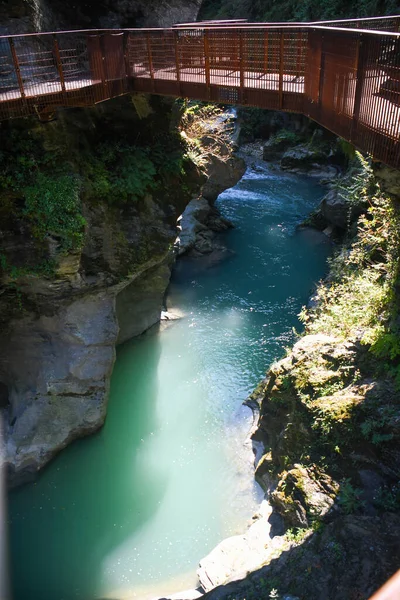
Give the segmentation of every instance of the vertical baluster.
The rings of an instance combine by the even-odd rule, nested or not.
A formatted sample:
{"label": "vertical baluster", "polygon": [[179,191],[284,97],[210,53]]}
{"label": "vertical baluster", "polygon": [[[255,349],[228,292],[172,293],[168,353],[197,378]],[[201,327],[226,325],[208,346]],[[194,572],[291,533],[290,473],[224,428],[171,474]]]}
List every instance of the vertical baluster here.
{"label": "vertical baluster", "polygon": [[[264,70],[265,78],[266,82],[268,81],[268,76],[267,78],[268,72],[268,68],[269,62],[268,51],[269,35],[268,30],[265,30],[264,35]],[[266,87],[267,87],[267,83],[266,83]]]}
{"label": "vertical baluster", "polygon": [[207,91],[207,99],[211,99],[210,76],[210,57],[209,34],[206,28],[204,31],[204,46],[205,68],[205,76]]}
{"label": "vertical baluster", "polygon": [[280,41],[279,64],[279,108],[283,109],[283,75],[284,63],[283,65],[284,59],[284,35],[282,31],[280,34]]}
{"label": "vertical baluster", "polygon": [[180,57],[179,54],[179,33],[181,32],[175,31],[174,32],[174,43],[175,57],[176,73],[177,79],[178,95],[181,96],[181,83],[180,85],[181,79]]}
{"label": "vertical baluster", "polygon": [[363,71],[363,54],[362,50],[363,42],[363,36],[364,35],[360,34],[357,41],[356,60],[356,81],[355,96],[351,127],[350,136],[350,141],[353,142],[357,135],[357,128],[362,97],[363,87],[364,82]]}
{"label": "vertical baluster", "polygon": [[244,71],[245,45],[244,34],[243,36],[244,31],[239,29],[239,56],[240,78],[240,90],[239,97],[242,105],[245,103],[245,75]]}
{"label": "vertical baluster", "polygon": [[146,33],[146,40],[148,57],[148,61],[151,80],[151,88],[153,92],[155,91],[154,72],[153,64],[153,60],[151,48],[151,42],[149,33]]}
{"label": "vertical baluster", "polygon": [[12,37],[9,37],[8,39],[10,47],[13,63],[17,78],[19,88],[21,96],[21,98],[25,100],[26,96],[25,92],[22,78],[17,55],[15,48],[14,41]]}
{"label": "vertical baluster", "polygon": [[65,98],[66,92],[65,79],[63,69],[61,58],[58,41],[57,36],[56,34],[53,34],[53,46],[57,69],[60,80],[62,92]]}
{"label": "vertical baluster", "polygon": [[107,63],[106,49],[105,38],[104,34],[99,34],[99,38],[100,60],[100,71],[102,86],[103,95],[103,99],[107,99],[110,98],[108,82]]}
{"label": "vertical baluster", "polygon": [[125,69],[125,76],[124,89],[127,91],[129,88],[129,79],[131,76],[129,58],[129,37],[130,33],[125,31],[123,35],[123,49]]}

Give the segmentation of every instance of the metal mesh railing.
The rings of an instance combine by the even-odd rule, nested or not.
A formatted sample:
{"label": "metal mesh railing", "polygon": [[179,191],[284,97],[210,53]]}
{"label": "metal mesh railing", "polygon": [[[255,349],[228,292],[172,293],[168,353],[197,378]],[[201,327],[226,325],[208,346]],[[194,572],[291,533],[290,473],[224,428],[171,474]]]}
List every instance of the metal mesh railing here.
{"label": "metal mesh railing", "polygon": [[[272,26],[268,25],[216,27],[183,27],[167,29],[83,31],[0,37],[0,118],[4,119],[37,113],[43,119],[59,107],[86,106],[132,91],[145,92],[290,111],[303,112],[329,129],[388,164],[400,167],[400,34],[337,27],[331,21],[328,26]],[[371,27],[379,23],[392,28],[396,16],[391,18],[367,20]]]}

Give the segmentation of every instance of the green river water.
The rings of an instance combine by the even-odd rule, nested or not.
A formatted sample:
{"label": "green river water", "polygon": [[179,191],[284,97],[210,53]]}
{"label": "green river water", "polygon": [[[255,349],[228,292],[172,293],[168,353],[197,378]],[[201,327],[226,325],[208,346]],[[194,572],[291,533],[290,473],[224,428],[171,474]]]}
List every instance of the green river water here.
{"label": "green river water", "polygon": [[225,537],[244,531],[262,496],[253,479],[251,448],[244,442],[251,423],[251,412],[241,404],[260,380],[269,364],[293,341],[292,326],[300,327],[296,316],[312,290],[314,283],[324,274],[330,247],[323,235],[309,230],[296,231],[296,225],[316,206],[324,191],[311,179],[269,170],[266,166],[249,169],[239,184],[219,197],[217,206],[237,227],[220,238],[233,253],[229,259],[208,269],[205,261],[181,260],[173,276],[167,303],[184,315],[161,333],[157,329],[120,347],[112,379],[108,415],[104,428],[92,437],[75,442],[48,465],[35,484],[29,484],[9,494],[10,546],[14,600],[81,600],[151,598],[197,585],[195,571],[199,560]]}

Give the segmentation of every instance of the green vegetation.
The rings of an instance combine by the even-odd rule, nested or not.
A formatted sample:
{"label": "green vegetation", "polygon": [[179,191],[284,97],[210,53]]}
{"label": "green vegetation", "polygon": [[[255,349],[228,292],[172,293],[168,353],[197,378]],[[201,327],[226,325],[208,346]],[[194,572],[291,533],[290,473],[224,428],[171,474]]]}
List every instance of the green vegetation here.
{"label": "green vegetation", "polygon": [[351,483],[351,479],[347,478],[341,482],[340,486],[340,490],[338,498],[340,509],[346,514],[350,514],[356,512],[364,506],[364,502],[361,500],[362,490],[354,487]]}
{"label": "green vegetation", "polygon": [[296,544],[300,544],[301,543],[311,534],[313,530],[304,528],[303,528],[296,527],[287,529],[285,535],[285,539],[286,537],[287,541],[292,542]]}
{"label": "green vegetation", "polygon": [[223,109],[217,105],[194,101],[183,101],[181,109],[182,113],[180,125],[181,138],[186,145],[186,157],[203,170],[209,158],[210,152],[215,155],[223,154],[224,149],[231,146],[231,141],[227,135],[225,127],[220,127],[216,122],[216,118],[223,114]]}
{"label": "green vegetation", "polygon": [[[141,205],[148,194],[165,199],[173,188],[175,194],[190,194],[193,162],[188,142],[176,128],[170,130],[170,115],[164,107],[139,123],[128,98],[124,104],[119,104],[118,109],[126,111],[125,129],[121,129],[121,117],[110,104],[112,123],[107,122],[107,115],[102,115],[99,123],[94,122],[98,115],[75,114],[69,122],[67,112],[59,121],[43,126],[33,121],[4,123],[0,148],[0,215],[3,231],[9,231],[12,237],[17,231],[34,242],[31,253],[24,258],[4,249],[0,258],[0,271],[14,278],[26,274],[53,276],[57,266],[58,257],[81,249],[85,242],[86,224],[85,215],[101,203],[107,206],[106,213],[111,222],[119,211]],[[126,262],[136,263],[145,253],[143,248],[129,249],[125,240],[117,239]],[[166,109],[171,112],[171,102]],[[132,132],[132,118],[135,125]]]}
{"label": "green vegetation", "polygon": [[396,202],[381,192],[369,166],[366,162],[362,171],[353,176],[352,184],[343,189],[350,205],[356,204],[369,206],[367,212],[359,218],[357,237],[351,246],[343,248],[331,261],[330,277],[328,281],[319,285],[316,296],[318,304],[313,311],[302,310],[300,318],[306,325],[307,333],[330,333],[344,340],[350,338],[361,338],[361,343],[369,347],[371,354],[379,358],[387,371],[400,380],[400,331],[397,322],[397,304],[395,300],[395,292],[399,276],[400,250],[398,235],[400,223],[400,213]]}
{"label": "green vegetation", "polygon": [[25,206],[22,213],[32,223],[32,233],[37,240],[44,241],[50,235],[60,239],[60,249],[64,252],[80,248],[83,242],[83,235],[85,220],[80,212],[79,181],[76,177],[69,175],[62,175],[55,177],[38,171],[31,185],[23,189],[25,197]]}
{"label": "green vegetation", "polygon": [[[309,528],[322,517],[313,508],[314,498],[312,479],[322,486],[325,497],[332,500],[343,515],[363,512],[373,504],[378,512],[400,510],[400,471],[398,466],[400,402],[400,324],[398,303],[400,259],[400,208],[397,200],[383,193],[368,161],[355,152],[348,173],[336,186],[349,206],[349,211],[356,210],[359,216],[357,222],[349,218],[348,236],[342,247],[331,260],[329,276],[316,287],[313,308],[303,308],[300,316],[306,328],[295,347],[286,357],[272,366],[266,380],[259,386],[257,393],[261,401],[261,430],[266,430],[269,447],[268,460],[261,463],[261,476],[267,471],[278,482],[271,494],[271,501],[291,528],[286,534],[289,541],[300,542],[302,534],[293,525],[308,523]],[[372,501],[366,490],[369,486],[360,475],[362,468],[376,472],[384,482]]]}

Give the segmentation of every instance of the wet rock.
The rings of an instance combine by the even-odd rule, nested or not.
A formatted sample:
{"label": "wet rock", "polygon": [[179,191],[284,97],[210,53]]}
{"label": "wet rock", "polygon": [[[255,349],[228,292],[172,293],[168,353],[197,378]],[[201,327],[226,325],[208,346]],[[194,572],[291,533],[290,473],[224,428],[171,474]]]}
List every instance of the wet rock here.
{"label": "wet rock", "polygon": [[230,581],[244,577],[246,573],[270,561],[282,551],[290,546],[285,538],[281,536],[270,537],[271,527],[270,518],[271,510],[267,503],[263,503],[259,517],[244,535],[233,536],[224,540],[206,557],[201,560],[197,574],[202,587],[206,592],[217,586],[222,585]]}
{"label": "wet rock", "polygon": [[117,295],[116,302],[116,310],[119,327],[119,331],[117,343],[120,344],[132,338],[141,334],[160,320],[163,304],[163,298],[170,280],[171,270],[172,255],[169,255],[164,262],[146,271],[127,286]]}
{"label": "wet rock", "polygon": [[339,167],[333,164],[333,157],[330,150],[324,150],[316,148],[311,144],[301,144],[286,150],[281,159],[280,164],[282,169],[297,173],[303,173],[323,180],[328,181],[337,177],[340,171]]}
{"label": "wet rock", "polygon": [[263,147],[262,157],[264,161],[273,161],[279,159],[285,151],[286,152],[290,147],[291,149],[296,142],[295,135],[291,138],[285,137],[279,137],[273,136],[267,141]]}
{"label": "wet rock", "polygon": [[344,230],[348,229],[349,225],[355,221],[364,211],[363,206],[350,206],[343,194],[337,189],[332,188],[322,200],[318,209],[322,217],[327,223]]}
{"label": "wet rock", "polygon": [[383,190],[388,193],[400,197],[400,174],[399,170],[387,166],[383,164],[379,164],[374,166],[374,172],[375,176],[379,179]]}
{"label": "wet rock", "polygon": [[211,208],[208,202],[203,196],[190,201],[182,215],[178,221],[179,224],[180,232],[175,244],[179,255],[187,253],[190,249],[194,247],[198,238],[199,232],[207,232],[206,220],[211,210]]}
{"label": "wet rock", "polygon": [[246,166],[242,159],[236,156],[231,155],[227,158],[209,154],[207,160],[207,171],[208,179],[202,190],[203,197],[213,204],[221,192],[234,186],[241,178],[245,174]]}

